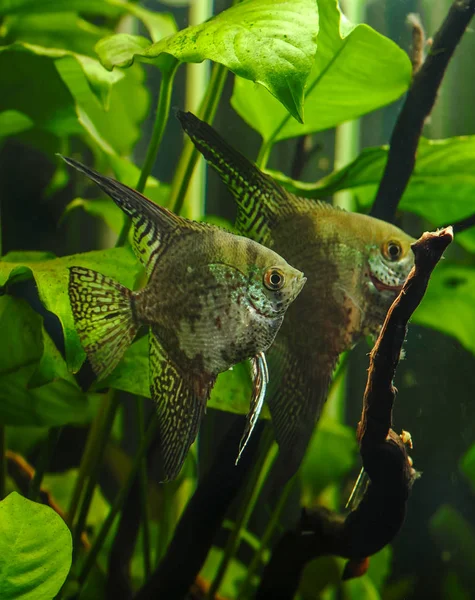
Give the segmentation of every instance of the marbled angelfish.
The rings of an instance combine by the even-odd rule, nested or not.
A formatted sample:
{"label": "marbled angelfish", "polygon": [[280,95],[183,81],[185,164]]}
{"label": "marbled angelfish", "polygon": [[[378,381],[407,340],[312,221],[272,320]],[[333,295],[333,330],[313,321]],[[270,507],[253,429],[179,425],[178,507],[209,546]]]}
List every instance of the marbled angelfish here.
{"label": "marbled angelfish", "polygon": [[232,234],[212,225],[187,220],[150,201],[136,191],[69,158],[63,158],[66,162],[85,174],[101,187],[131,219],[134,227],[133,248],[150,278],[144,290],[133,292],[102,274],[77,266],[70,269],[69,292],[76,328],[94,371],[101,379],[111,373],[134,338],[141,325],[149,325],[149,358],[151,395],[158,405],[163,480],[175,478],[197,433],[200,422],[217,375],[245,359],[251,358],[254,381],[254,392],[245,433],[241,442],[239,455],[251,433],[262,405],[267,381],[267,373],[264,353],[272,343],[281,325],[287,308],[299,293],[305,282],[305,277],[274,252],[249,239]]}
{"label": "marbled angelfish", "polygon": [[354,345],[362,335],[377,333],[392,302],[401,288],[413,264],[413,256],[410,246],[414,240],[397,227],[374,218],[337,209],[328,204],[299,197],[287,191],[269,175],[264,173],[241,154],[228,145],[214,129],[190,113],[177,112],[178,118],[195,145],[218,173],[233,195],[238,205],[237,226],[239,232],[273,249],[306,274],[309,282],[287,313],[285,321],[268,355],[270,383],[267,399],[280,452],[279,457],[281,476],[284,480],[293,475],[299,467],[325,400],[332,374],[340,354]]}

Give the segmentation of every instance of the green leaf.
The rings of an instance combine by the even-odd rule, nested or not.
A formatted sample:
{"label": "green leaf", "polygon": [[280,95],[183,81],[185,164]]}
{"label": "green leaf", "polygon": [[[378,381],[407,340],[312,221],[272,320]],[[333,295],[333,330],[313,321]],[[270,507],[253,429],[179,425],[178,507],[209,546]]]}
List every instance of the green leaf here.
{"label": "green leaf", "polygon": [[318,0],[320,30],[317,41],[317,50],[310,75],[305,86],[305,123],[301,125],[290,118],[283,108],[261,87],[257,87],[237,77],[231,102],[233,107],[250,126],[257,130],[266,142],[273,142],[330,128],[345,121],[353,119],[394,101],[407,90],[411,79],[411,65],[406,53],[390,40],[366,25],[352,26],[341,13],[336,0]]}
{"label": "green leaf", "polygon": [[111,17],[119,15],[122,11],[120,3],[104,0],[11,0],[2,0],[0,7],[0,16],[20,14],[25,14],[29,15],[33,13],[49,13],[69,11],[79,11],[93,15],[102,15]]}
{"label": "green leaf", "polygon": [[42,318],[23,300],[5,296],[0,297],[0,328],[4,340],[0,347],[0,422],[7,425],[36,426],[57,426],[66,424],[87,422],[91,420],[99,403],[99,396],[82,392],[73,377],[68,371],[63,358],[42,326]]}
{"label": "green leaf", "polygon": [[70,569],[72,557],[72,541],[70,532],[63,520],[49,507],[30,501],[13,491],[0,504],[0,597],[4,600],[50,600],[56,596],[63,584]]}
{"label": "green leaf", "polygon": [[302,486],[302,503],[307,506],[314,504],[317,497],[330,483],[338,481],[355,465],[357,446],[353,430],[329,418],[322,418],[314,433],[300,471]]}
{"label": "green leaf", "polygon": [[0,138],[7,137],[30,129],[33,125],[33,121],[26,115],[16,110],[6,110],[0,113]]}
{"label": "green leaf", "polygon": [[304,89],[311,70],[316,49],[316,36],[318,32],[318,14],[316,0],[245,0],[201,24],[190,27],[147,47],[144,38],[120,34],[101,41],[96,48],[103,64],[108,68],[131,65],[135,58],[158,59],[165,53],[182,62],[201,62],[208,59],[224,65],[239,76],[260,84],[276,97],[299,122],[303,122],[303,109]]}
{"label": "green leaf", "polygon": [[117,235],[121,230],[124,220],[124,214],[115,204],[111,199],[97,199],[93,200],[80,198],[76,198],[67,205],[62,218],[66,216],[80,208],[92,216],[102,219]]}
{"label": "green leaf", "polygon": [[80,18],[73,12],[59,12],[57,13],[19,15],[6,18],[2,26],[3,44],[7,45],[16,42],[23,42],[42,47],[68,50],[72,52],[95,57],[94,46],[100,39],[108,34],[109,30],[99,28]]}
{"label": "green leaf", "polygon": [[438,330],[457,339],[467,350],[475,354],[475,322],[473,318],[473,308],[475,304],[475,268],[445,263],[441,263],[436,268],[431,277],[424,299],[413,315],[412,322]]}
{"label": "green leaf", "polygon": [[472,590],[474,581],[473,572],[473,558],[475,551],[475,531],[472,525],[450,505],[443,505],[437,511],[434,516],[430,519],[429,526],[431,534],[441,553],[447,553],[450,558],[450,565],[461,578],[462,582],[470,582]]}
{"label": "green leaf", "polygon": [[[406,190],[399,205],[400,209],[417,214],[429,220],[436,226],[449,224],[472,214],[474,210],[472,199],[475,193],[475,174],[473,167],[475,160],[475,136],[465,136],[439,140],[421,139],[418,147],[416,165]],[[388,147],[367,148],[350,164],[315,183],[305,183],[296,181],[280,173],[270,173],[289,190],[299,195],[311,198],[322,198],[344,189],[354,189],[362,208],[368,209],[373,199],[387,160]],[[475,253],[475,229],[459,234],[455,239],[467,249]],[[359,197],[360,190],[365,192]]]}
{"label": "green leaf", "polygon": [[80,266],[98,271],[117,280],[129,288],[133,288],[136,278],[140,272],[140,267],[129,248],[114,248],[107,250],[95,251],[46,260],[34,261],[22,260],[21,253],[7,254],[0,262],[0,286],[12,284],[21,279],[33,277],[36,282],[40,299],[48,311],[55,313],[61,322],[64,334],[67,363],[70,369],[75,372],[79,369],[85,357],[84,353],[74,326],[68,294],[68,266]]}

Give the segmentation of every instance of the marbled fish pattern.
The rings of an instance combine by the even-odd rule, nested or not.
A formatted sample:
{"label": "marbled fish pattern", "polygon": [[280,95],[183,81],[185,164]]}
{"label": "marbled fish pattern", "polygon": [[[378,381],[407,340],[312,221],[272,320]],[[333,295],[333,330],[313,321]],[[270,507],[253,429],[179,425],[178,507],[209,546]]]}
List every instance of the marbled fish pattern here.
{"label": "marbled fish pattern", "polygon": [[133,248],[149,277],[146,287],[135,293],[102,274],[80,267],[70,268],[69,292],[76,328],[94,371],[99,378],[104,378],[115,368],[142,325],[149,326],[149,363],[151,395],[158,407],[163,480],[173,479],[178,475],[190,446],[196,437],[200,422],[217,375],[245,359],[251,359],[255,385],[247,425],[239,450],[240,455],[251,433],[261,408],[268,378],[264,353],[272,343],[281,325],[288,307],[300,292],[306,280],[304,276],[273,251],[253,241],[208,224],[189,221],[150,201],[134,190],[71,159],[63,157],[66,162],[92,179],[131,218],[133,226]]}
{"label": "marbled fish pattern", "polygon": [[282,481],[291,477],[299,468],[327,395],[331,377],[341,353],[350,348],[364,335],[377,333],[392,302],[401,288],[413,264],[413,254],[410,248],[413,238],[391,224],[360,214],[346,212],[329,204],[299,197],[289,192],[224,141],[214,129],[190,113],[177,112],[178,118],[195,145],[231,191],[238,205],[236,226],[239,232],[275,250],[293,265],[306,273],[309,282],[288,312],[284,323],[267,357],[269,364],[270,384],[267,398],[277,441],[280,447],[279,459]]}

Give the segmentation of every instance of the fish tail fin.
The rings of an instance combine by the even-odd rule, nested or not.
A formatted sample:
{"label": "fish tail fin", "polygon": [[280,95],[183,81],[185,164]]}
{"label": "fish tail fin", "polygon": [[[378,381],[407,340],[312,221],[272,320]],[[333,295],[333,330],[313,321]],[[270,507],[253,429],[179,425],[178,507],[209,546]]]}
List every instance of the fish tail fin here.
{"label": "fish tail fin", "polygon": [[69,294],[75,325],[81,341],[93,369],[98,378],[105,378],[117,365],[138,331],[139,325],[135,319],[133,305],[134,299],[131,291],[112,279],[92,270],[80,267],[70,267],[69,286]]}
{"label": "fish tail fin", "polygon": [[200,423],[206,408],[206,404],[215,381],[215,377],[204,375],[200,376],[185,374],[165,353],[155,332],[150,330],[150,388],[152,399],[156,402],[159,419],[158,428],[158,441],[161,462],[159,476],[161,481],[168,481],[176,478],[182,467],[190,447],[197,435]]}
{"label": "fish tail fin", "polygon": [[263,244],[270,233],[269,229],[278,216],[285,214],[293,200],[297,200],[270,176],[264,173],[254,164],[243,155],[232,147],[218,134],[216,130],[190,112],[184,112],[177,110],[176,114],[183,128],[197,148],[209,163],[217,172],[234,197],[238,206],[237,227],[241,232],[249,237],[257,237]]}

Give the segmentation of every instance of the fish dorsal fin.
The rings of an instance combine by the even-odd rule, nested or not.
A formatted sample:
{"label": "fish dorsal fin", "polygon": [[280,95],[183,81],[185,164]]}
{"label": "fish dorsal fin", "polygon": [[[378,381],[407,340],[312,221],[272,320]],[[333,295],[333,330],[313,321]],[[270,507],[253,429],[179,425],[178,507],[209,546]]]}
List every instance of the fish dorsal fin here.
{"label": "fish dorsal fin", "polygon": [[83,173],[96,183],[131,219],[134,227],[133,238],[133,248],[137,257],[150,275],[159,257],[173,235],[184,230],[197,231],[205,229],[206,224],[196,223],[180,217],[169,210],[154,203],[138,192],[112,178],[100,174],[94,170],[73,159],[62,156],[66,163]]}
{"label": "fish dorsal fin", "polygon": [[181,469],[191,445],[196,438],[201,420],[205,410],[206,404],[215,381],[216,377],[185,375],[167,356],[155,332],[151,328],[149,339],[150,388],[152,399],[156,402],[159,419],[159,444],[161,460],[161,471],[160,476],[163,481],[171,480],[177,477]]}
{"label": "fish dorsal fin", "polygon": [[265,174],[255,165],[231,146],[208,124],[202,121],[190,112],[177,111],[177,116],[181,123],[183,128],[195,145],[209,163],[218,173],[233,195],[238,205],[237,228],[245,235],[266,244],[270,237],[270,231],[277,218],[295,211],[294,203],[300,203],[298,198],[288,192],[269,175]]}

